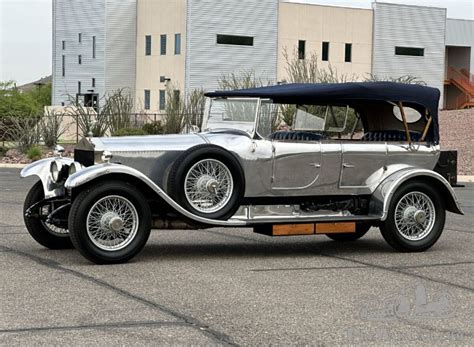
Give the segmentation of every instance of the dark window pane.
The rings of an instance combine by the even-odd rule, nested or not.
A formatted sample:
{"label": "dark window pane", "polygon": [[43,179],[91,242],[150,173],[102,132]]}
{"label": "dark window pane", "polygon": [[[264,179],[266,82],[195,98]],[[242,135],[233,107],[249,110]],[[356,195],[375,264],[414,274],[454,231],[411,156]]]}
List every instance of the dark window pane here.
{"label": "dark window pane", "polygon": [[162,55],[166,55],[166,50],[167,38],[165,33],[164,35],[160,35],[160,54]]}
{"label": "dark window pane", "polygon": [[145,110],[149,110],[150,108],[150,90],[145,90],[144,93],[144,106]]}
{"label": "dark window pane", "polygon": [[345,62],[351,62],[352,46],[352,44],[348,43],[346,43],[345,46]]}
{"label": "dark window pane", "polygon": [[395,55],[399,55],[416,56],[424,56],[424,48],[406,47],[395,47]]}
{"label": "dark window pane", "polygon": [[152,39],[151,35],[146,35],[145,38],[145,55],[149,56],[151,55],[151,51]]}
{"label": "dark window pane", "polygon": [[95,59],[96,57],[96,36],[93,36],[92,39],[93,39],[92,52],[92,58]]}
{"label": "dark window pane", "polygon": [[65,50],[66,48],[66,42],[64,39],[62,42],[62,50]]}
{"label": "dark window pane", "polygon": [[174,50],[175,55],[177,55],[181,54],[181,35],[182,34],[178,33],[176,34],[175,35],[175,52]]}
{"label": "dark window pane", "polygon": [[78,64],[82,64],[82,55],[78,55]]}
{"label": "dark window pane", "polygon": [[159,93],[159,110],[165,110],[166,106],[166,91],[164,90],[160,90]]}
{"label": "dark window pane", "polygon": [[82,33],[79,33],[78,36],[78,42],[81,43],[82,43]]}
{"label": "dark window pane", "polygon": [[81,83],[79,80],[78,85],[78,94],[81,94]]}
{"label": "dark window pane", "polygon": [[92,87],[95,87],[96,82],[94,77],[93,79],[92,77]]}
{"label": "dark window pane", "polygon": [[64,55],[62,55],[62,75],[64,78],[65,74],[65,70],[66,56]]}
{"label": "dark window pane", "polygon": [[329,42],[323,42],[322,45],[322,60],[324,61],[328,61],[329,59]]}
{"label": "dark window pane", "polygon": [[244,36],[226,35],[222,35],[218,34],[217,37],[217,44],[236,45],[253,46],[253,44],[254,38],[249,36]]}
{"label": "dark window pane", "polygon": [[298,58],[301,59],[305,59],[305,41],[303,40],[299,40],[298,43]]}

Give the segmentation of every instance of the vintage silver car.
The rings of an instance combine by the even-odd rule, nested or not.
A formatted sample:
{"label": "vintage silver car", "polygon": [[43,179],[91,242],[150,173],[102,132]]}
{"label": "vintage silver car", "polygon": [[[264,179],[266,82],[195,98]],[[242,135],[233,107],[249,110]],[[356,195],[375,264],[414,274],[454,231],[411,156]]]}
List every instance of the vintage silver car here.
{"label": "vintage silver car", "polygon": [[[438,123],[439,90],[428,87],[381,82],[367,83],[321,84],[289,84],[250,89],[209,93],[202,129],[200,133],[148,136],[83,138],[75,149],[74,160],[60,156],[35,162],[22,170],[21,177],[36,175],[41,179],[31,188],[24,205],[25,224],[33,239],[51,249],[75,247],[88,259],[96,263],[115,263],[128,261],[143,248],[152,229],[198,229],[214,227],[253,227],[255,232],[271,235],[296,235],[325,234],[335,241],[353,241],[363,236],[372,226],[379,227],[386,241],[398,251],[425,251],[438,240],[444,227],[446,211],[462,214],[454,192],[447,180],[434,170],[440,153]],[[294,118],[292,129],[278,123],[283,115]]]}

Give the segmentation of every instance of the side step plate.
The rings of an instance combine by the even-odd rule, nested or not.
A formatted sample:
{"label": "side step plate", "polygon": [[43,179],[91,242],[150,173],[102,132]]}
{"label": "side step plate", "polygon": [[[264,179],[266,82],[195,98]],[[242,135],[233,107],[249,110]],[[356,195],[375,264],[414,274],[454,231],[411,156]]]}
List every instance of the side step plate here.
{"label": "side step plate", "polygon": [[294,224],[284,224],[270,225],[270,224],[255,226],[253,231],[256,233],[272,236],[280,236],[303,235],[338,233],[352,233],[356,231],[356,222],[337,222],[333,223],[329,222],[327,223]]}

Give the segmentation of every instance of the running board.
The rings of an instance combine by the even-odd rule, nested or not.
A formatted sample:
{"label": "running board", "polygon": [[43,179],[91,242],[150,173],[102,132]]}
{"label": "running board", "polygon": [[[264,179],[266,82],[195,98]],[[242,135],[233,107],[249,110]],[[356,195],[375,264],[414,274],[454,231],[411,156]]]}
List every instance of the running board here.
{"label": "running board", "polygon": [[309,212],[301,210],[299,205],[249,205],[247,206],[242,206],[238,211],[228,222],[242,222],[249,226],[264,224],[301,224],[310,222],[314,223],[319,222],[345,222],[368,221],[378,221],[382,217],[378,215],[354,215],[347,211],[338,211],[322,210]]}

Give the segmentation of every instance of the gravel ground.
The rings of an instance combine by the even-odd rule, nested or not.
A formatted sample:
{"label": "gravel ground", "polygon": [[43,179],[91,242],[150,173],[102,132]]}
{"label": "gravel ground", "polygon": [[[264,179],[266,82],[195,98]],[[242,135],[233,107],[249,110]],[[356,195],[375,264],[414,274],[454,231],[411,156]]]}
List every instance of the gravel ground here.
{"label": "gravel ground", "polygon": [[443,150],[458,150],[458,175],[474,175],[474,156],[473,152],[474,146],[474,109],[469,109],[467,110],[463,110],[441,111],[439,120],[440,126],[440,130],[441,146]]}

